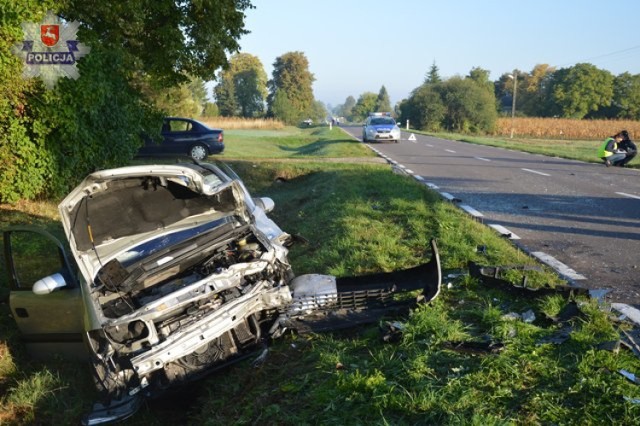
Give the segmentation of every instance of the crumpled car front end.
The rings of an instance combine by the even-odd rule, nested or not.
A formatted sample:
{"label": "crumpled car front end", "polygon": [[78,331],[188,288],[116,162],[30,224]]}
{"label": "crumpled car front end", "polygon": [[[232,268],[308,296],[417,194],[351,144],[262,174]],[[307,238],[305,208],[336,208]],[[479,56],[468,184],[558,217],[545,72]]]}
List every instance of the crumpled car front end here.
{"label": "crumpled car front end", "polygon": [[95,173],[89,177],[61,203],[60,209],[73,253],[85,279],[83,294],[87,308],[86,329],[97,386],[105,398],[86,419],[86,424],[97,424],[126,417],[136,411],[139,395],[156,395],[169,388],[195,378],[247,353],[263,339],[263,322],[292,301],[288,283],[293,275],[286,258],[287,250],[282,244],[287,236],[257,208],[240,182],[212,165],[182,165],[177,166],[140,166]]}

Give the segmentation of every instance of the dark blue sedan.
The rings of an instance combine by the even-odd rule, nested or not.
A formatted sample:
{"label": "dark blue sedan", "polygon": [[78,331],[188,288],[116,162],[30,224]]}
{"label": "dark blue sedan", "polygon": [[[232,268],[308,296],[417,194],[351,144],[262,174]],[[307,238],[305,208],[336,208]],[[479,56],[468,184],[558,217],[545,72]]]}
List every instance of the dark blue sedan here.
{"label": "dark blue sedan", "polygon": [[203,160],[209,155],[221,153],[224,149],[224,144],[223,139],[224,135],[222,129],[214,129],[196,120],[176,117],[164,117],[161,133],[162,141],[158,143],[146,136],[144,145],[138,152],[138,156],[157,156],[172,155],[177,156],[185,155],[199,161]]}

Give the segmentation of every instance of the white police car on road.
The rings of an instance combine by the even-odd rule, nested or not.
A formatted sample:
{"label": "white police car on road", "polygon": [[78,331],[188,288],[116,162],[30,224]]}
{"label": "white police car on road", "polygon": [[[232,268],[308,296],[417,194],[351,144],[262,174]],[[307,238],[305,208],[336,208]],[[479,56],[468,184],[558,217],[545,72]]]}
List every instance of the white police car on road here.
{"label": "white police car on road", "polygon": [[377,112],[375,113],[370,113],[363,126],[363,133],[362,138],[363,142],[389,140],[397,143],[401,137],[401,132],[395,121],[391,116],[390,113]]}

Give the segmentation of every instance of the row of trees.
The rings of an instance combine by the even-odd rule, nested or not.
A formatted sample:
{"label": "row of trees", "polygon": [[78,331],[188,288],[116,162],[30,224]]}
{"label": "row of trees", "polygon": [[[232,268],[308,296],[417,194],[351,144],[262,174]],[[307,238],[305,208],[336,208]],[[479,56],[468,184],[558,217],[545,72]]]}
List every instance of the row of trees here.
{"label": "row of trees", "polygon": [[234,116],[247,118],[266,117],[278,118],[288,124],[295,124],[306,118],[311,118],[315,120],[323,120],[328,112],[322,103],[315,100],[312,87],[315,78],[309,69],[309,63],[304,53],[296,51],[283,54],[274,61],[272,78],[268,80],[261,61],[256,56],[246,53],[239,53],[230,58],[228,68],[220,72],[214,91],[218,112],[223,116]]}
{"label": "row of trees", "polygon": [[[401,101],[393,109],[401,121],[410,120],[412,127],[429,131],[448,130],[464,132],[491,132],[499,114],[510,113],[515,89],[517,115],[541,117],[620,119],[640,120],[640,75],[625,73],[615,76],[590,64],[583,63],[557,70],[549,65],[537,65],[529,72],[516,71],[502,74],[499,79],[492,82],[489,78],[489,71],[478,67],[473,68],[466,77],[455,76],[447,79],[440,78],[438,66],[434,63],[428,71],[422,84],[414,89],[408,98]],[[361,121],[366,111],[389,111],[386,107],[382,107],[373,102],[374,95],[368,92],[360,96],[357,103],[351,95],[346,99],[345,103],[334,108],[334,113],[353,121]]]}
{"label": "row of trees", "polygon": [[589,63],[580,63],[571,67],[558,69],[545,64],[537,65],[529,72],[516,71],[512,74],[505,73],[495,83],[495,91],[499,99],[510,98],[513,94],[514,83],[513,74],[518,78],[516,92],[517,110],[521,115],[543,117],[557,117],[581,119],[587,118],[624,119],[640,120],[640,74],[633,75],[627,72],[616,76]]}

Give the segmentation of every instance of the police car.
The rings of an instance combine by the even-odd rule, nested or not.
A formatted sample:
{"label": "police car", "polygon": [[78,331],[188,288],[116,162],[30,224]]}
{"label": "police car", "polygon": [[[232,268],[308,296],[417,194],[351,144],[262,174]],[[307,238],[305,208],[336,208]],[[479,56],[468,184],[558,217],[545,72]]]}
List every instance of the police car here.
{"label": "police car", "polygon": [[397,143],[401,137],[401,132],[395,121],[388,112],[378,112],[374,113],[370,113],[363,126],[363,133],[362,138],[363,142],[389,140]]}

